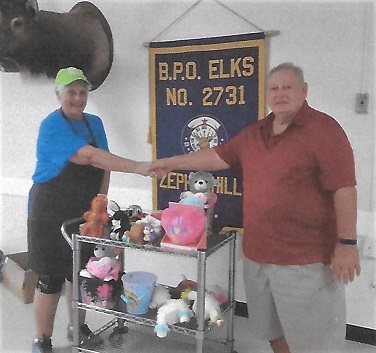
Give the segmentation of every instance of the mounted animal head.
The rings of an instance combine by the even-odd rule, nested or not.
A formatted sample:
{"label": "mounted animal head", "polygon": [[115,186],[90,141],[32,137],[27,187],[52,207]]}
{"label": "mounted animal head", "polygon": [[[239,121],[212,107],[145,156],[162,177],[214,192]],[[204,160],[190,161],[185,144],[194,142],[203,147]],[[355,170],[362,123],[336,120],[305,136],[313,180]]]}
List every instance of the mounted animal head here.
{"label": "mounted animal head", "polygon": [[100,10],[94,5],[88,1],[78,2],[68,13],[58,13],[39,10],[37,0],[0,0],[0,64],[5,72],[21,72],[35,75],[44,74],[53,79],[61,68],[72,66],[82,69],[92,85],[92,89],[96,89],[104,82],[111,68],[113,59],[113,40],[110,27]]}

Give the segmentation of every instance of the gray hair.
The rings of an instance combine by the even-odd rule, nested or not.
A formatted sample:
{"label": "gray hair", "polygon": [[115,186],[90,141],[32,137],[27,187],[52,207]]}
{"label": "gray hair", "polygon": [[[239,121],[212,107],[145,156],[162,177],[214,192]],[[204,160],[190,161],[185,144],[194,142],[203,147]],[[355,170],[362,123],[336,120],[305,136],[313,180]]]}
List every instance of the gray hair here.
{"label": "gray hair", "polygon": [[286,63],[282,63],[271,69],[267,77],[269,80],[269,78],[272,74],[276,72],[284,69],[288,69],[294,71],[294,72],[300,81],[303,83],[305,82],[304,78],[304,74],[302,68],[293,64],[292,62],[284,62]]}

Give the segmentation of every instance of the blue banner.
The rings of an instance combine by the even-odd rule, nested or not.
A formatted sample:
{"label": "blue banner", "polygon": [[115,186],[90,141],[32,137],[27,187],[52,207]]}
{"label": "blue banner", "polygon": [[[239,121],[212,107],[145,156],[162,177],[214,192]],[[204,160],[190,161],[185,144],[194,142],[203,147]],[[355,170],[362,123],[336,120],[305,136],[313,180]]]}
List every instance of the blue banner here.
{"label": "blue banner", "polygon": [[[154,158],[161,158],[193,152],[203,148],[209,148],[225,142],[249,124],[263,118],[265,114],[264,88],[265,82],[265,33],[250,33],[237,35],[150,43],[150,77],[151,137]],[[218,184],[213,191],[219,196],[215,208],[214,229],[220,229],[225,226],[242,228],[242,177],[228,170],[220,172],[213,172]],[[158,209],[167,208],[170,201],[179,202],[180,192],[188,190],[188,171],[174,171],[162,180],[154,180],[153,189],[153,208]]]}

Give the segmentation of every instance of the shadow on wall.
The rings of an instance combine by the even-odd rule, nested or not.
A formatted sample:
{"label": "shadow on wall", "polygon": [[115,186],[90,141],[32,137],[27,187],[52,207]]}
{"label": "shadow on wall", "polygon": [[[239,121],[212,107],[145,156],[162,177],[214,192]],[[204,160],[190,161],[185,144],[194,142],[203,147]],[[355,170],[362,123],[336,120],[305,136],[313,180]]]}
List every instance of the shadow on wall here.
{"label": "shadow on wall", "polygon": [[87,1],[79,2],[66,13],[58,13],[39,10],[37,0],[0,0],[0,67],[5,72],[19,72],[34,75],[44,74],[51,78],[55,77],[60,68],[74,66],[82,69],[92,84],[92,90],[98,88],[104,81],[108,75],[113,61],[113,41],[111,29],[102,12],[93,4]]}

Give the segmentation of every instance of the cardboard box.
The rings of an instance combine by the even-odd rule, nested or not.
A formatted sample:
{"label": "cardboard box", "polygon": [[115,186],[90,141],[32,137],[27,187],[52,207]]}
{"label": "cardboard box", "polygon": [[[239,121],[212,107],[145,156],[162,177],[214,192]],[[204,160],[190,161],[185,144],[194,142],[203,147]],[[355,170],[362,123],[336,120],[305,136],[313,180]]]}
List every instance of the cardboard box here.
{"label": "cardboard box", "polygon": [[28,252],[23,252],[19,253],[11,254],[6,256],[2,271],[3,281],[4,285],[25,304],[33,303],[35,288],[38,279],[38,275],[29,268],[28,263]]}

